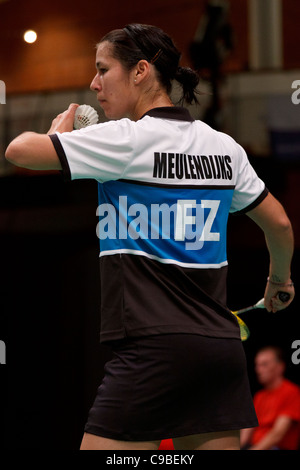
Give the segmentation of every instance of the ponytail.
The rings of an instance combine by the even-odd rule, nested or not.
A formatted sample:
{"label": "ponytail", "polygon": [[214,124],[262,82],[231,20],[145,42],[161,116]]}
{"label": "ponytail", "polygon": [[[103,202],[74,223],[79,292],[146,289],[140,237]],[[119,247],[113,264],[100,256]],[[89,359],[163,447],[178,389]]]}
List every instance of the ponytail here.
{"label": "ponytail", "polygon": [[195,71],[190,68],[186,67],[178,67],[174,77],[176,81],[180,83],[182,87],[183,92],[182,96],[181,101],[185,101],[189,104],[199,104],[198,99],[196,95],[199,94],[197,87],[199,83],[200,79],[199,75]]}

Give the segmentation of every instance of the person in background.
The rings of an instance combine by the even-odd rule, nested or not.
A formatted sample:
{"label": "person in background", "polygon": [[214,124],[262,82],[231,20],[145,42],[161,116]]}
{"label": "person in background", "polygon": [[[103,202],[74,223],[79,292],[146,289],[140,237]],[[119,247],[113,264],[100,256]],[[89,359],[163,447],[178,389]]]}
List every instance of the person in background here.
{"label": "person in background", "polygon": [[264,387],[254,395],[254,404],[259,424],[257,428],[245,429],[241,431],[241,447],[253,450],[295,450],[299,449],[300,441],[300,387],[285,378],[286,363],[284,359],[283,351],[279,348],[274,346],[266,346],[258,351],[255,358],[255,370],[259,383]]}

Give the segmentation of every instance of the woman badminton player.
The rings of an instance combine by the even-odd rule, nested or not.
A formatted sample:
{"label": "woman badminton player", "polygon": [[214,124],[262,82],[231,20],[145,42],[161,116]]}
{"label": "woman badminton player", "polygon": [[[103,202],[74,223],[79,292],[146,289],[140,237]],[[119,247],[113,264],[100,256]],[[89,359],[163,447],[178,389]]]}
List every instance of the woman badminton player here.
{"label": "woman badminton player", "polygon": [[[245,359],[237,322],[226,306],[226,229],[228,214],[243,211],[264,230],[270,257],[270,265],[265,292],[265,304],[268,311],[282,310],[292,301],[294,294],[290,271],[293,248],[293,235],[290,222],[282,206],[268,191],[251,166],[243,149],[231,138],[192,118],[187,109],[173,104],[170,98],[171,83],[175,80],[181,85],[184,100],[189,104],[197,101],[198,76],[193,70],[179,66],[180,54],[169,36],[154,26],[131,24],[124,28],[110,32],[98,43],[96,55],[96,74],[91,84],[108,122],[73,131],[74,116],[78,105],[73,104],[53,121],[49,132],[45,135],[27,132],[17,137],[7,148],[6,158],[15,165],[32,169],[60,169],[68,179],[91,178],[99,182],[99,223],[101,286],[101,341],[111,345],[114,355],[105,367],[105,374],[87,420],[80,449],[142,449],[156,450],[163,439],[173,438],[175,449],[239,449],[239,429],[257,425],[248,382]],[[284,304],[276,296],[279,290],[290,293],[290,300]]]}

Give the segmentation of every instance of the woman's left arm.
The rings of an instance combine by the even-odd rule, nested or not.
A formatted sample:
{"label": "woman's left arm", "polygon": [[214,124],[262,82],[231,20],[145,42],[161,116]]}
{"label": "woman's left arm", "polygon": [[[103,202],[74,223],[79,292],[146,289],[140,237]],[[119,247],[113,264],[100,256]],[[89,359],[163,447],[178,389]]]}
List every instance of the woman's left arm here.
{"label": "woman's left arm", "polygon": [[[291,264],[294,247],[294,237],[291,223],[283,207],[276,198],[269,193],[267,197],[254,209],[248,212],[247,215],[263,230],[265,237],[268,250],[270,255],[269,278],[265,292],[265,306],[268,311],[275,312],[287,307],[293,299],[295,294],[293,285],[291,279]],[[281,302],[277,296],[280,290],[290,294],[290,300],[286,302]]]}

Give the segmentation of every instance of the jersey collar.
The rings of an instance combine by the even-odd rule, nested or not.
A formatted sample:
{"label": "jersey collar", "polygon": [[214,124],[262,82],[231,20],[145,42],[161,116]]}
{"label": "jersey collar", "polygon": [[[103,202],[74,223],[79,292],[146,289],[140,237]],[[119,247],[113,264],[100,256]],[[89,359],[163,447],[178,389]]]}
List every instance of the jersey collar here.
{"label": "jersey collar", "polygon": [[170,119],[179,120],[193,122],[194,118],[190,115],[190,113],[186,108],[173,106],[175,107],[169,106],[171,107],[164,107],[154,108],[145,113],[140,119],[142,119],[146,116],[155,117],[153,118]]}

